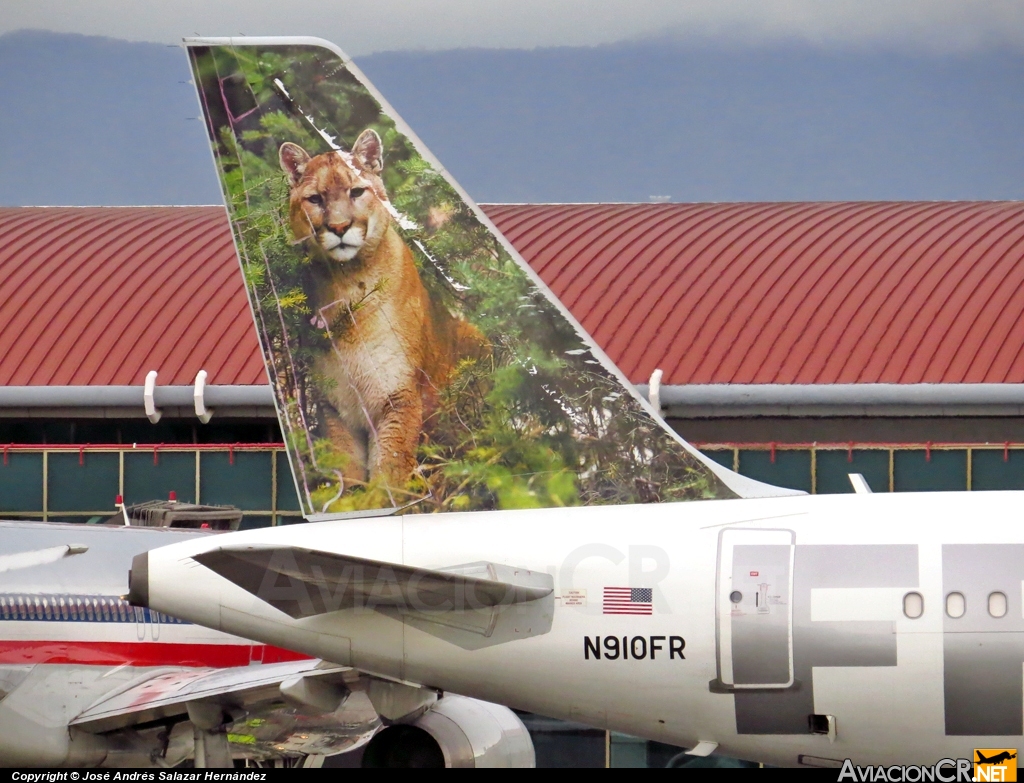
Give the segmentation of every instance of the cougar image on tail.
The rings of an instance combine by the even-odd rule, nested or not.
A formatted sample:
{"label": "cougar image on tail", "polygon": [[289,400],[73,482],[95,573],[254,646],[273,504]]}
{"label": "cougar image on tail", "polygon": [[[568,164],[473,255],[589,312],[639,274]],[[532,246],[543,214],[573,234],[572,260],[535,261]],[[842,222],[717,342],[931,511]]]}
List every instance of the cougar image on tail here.
{"label": "cougar image on tail", "polygon": [[336,150],[311,157],[301,146],[287,141],[279,149],[280,164],[290,181],[289,220],[294,239],[307,243],[313,259],[314,295],[310,297],[315,325],[329,330],[333,350],[317,360],[313,371],[328,380],[323,418],[329,440],[351,458],[342,472],[347,485],[382,477],[390,488],[405,485],[416,465],[416,449],[423,429],[424,415],[462,357],[489,354],[488,342],[476,327],[450,313],[443,303],[432,300],[420,277],[411,252],[396,229],[380,173],[383,169],[382,141],[376,132],[369,128],[361,133],[349,153]]}

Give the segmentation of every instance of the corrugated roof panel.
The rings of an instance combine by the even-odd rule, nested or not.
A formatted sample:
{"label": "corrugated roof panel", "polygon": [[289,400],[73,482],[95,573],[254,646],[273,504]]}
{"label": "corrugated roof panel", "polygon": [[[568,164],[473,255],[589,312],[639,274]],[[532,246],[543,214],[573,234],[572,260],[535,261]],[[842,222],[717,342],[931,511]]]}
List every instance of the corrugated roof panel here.
{"label": "corrugated roof panel", "polygon": [[[487,205],[484,210],[631,380],[644,383],[656,366],[665,370],[664,383],[1024,383],[1024,202],[857,203]],[[162,384],[191,384],[199,369],[206,369],[213,384],[264,384],[266,379],[224,211],[220,207],[138,208],[0,208],[0,385],[139,385],[153,368]]]}
{"label": "corrugated roof panel", "polygon": [[644,382],[659,365],[668,384],[711,383],[1024,383],[1024,204],[1015,202],[818,203],[658,205],[503,205],[486,207],[491,218],[634,382]]}
{"label": "corrugated roof panel", "polygon": [[143,208],[24,208],[0,210],[0,345],[5,346],[0,362],[0,385],[142,385],[147,371],[157,369],[159,384],[191,384],[200,368],[208,370],[210,383],[244,385],[267,383],[224,210],[210,207],[147,207]]}

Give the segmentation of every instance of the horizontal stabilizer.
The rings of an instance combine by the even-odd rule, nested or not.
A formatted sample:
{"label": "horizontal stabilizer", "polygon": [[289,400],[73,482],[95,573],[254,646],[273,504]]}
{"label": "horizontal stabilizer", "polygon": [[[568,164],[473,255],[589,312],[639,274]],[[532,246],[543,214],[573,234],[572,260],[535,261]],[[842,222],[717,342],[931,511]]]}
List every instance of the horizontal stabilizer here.
{"label": "horizontal stabilizer", "polygon": [[350,608],[386,609],[421,615],[470,611],[532,602],[553,594],[553,580],[550,575],[489,563],[476,563],[433,570],[296,547],[224,547],[193,556],[196,561],[293,618],[301,618]]}

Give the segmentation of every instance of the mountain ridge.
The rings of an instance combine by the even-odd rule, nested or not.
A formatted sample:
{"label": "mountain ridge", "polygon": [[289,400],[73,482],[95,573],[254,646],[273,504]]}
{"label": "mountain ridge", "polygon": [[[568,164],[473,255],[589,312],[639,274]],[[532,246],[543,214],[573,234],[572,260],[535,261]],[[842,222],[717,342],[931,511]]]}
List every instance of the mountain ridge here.
{"label": "mountain ridge", "polygon": [[[1024,54],[1007,49],[944,56],[873,51],[825,51],[807,46],[741,47],[688,46],[649,40],[585,47],[383,52],[356,58],[357,64],[472,196],[480,202],[646,201],[657,196],[679,201],[886,200],[1016,199],[1024,197],[1024,146],[1016,142],[1024,123]],[[222,202],[185,56],[179,47],[42,31],[18,31],[0,36],[0,65],[9,76],[0,85],[0,204],[173,204]]]}

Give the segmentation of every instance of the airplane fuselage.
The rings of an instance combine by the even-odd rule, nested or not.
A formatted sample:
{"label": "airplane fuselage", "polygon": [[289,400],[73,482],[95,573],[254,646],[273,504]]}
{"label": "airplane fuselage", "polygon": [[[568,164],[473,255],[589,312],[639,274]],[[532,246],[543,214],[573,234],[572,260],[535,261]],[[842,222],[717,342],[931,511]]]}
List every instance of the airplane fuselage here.
{"label": "airplane fuselage", "polygon": [[1024,732],[1024,527],[1019,524],[1024,492],[840,495],[397,517],[309,524],[283,530],[254,530],[230,536],[232,545],[288,545],[437,570],[482,560],[551,574],[555,588],[550,604],[509,606],[490,637],[360,606],[295,620],[189,558],[219,542],[192,541],[149,553],[150,607],[202,624],[381,675],[682,746],[713,741],[721,754],[785,765],[849,758],[864,764],[931,764],[943,758],[970,758],[974,747],[1017,747]]}

